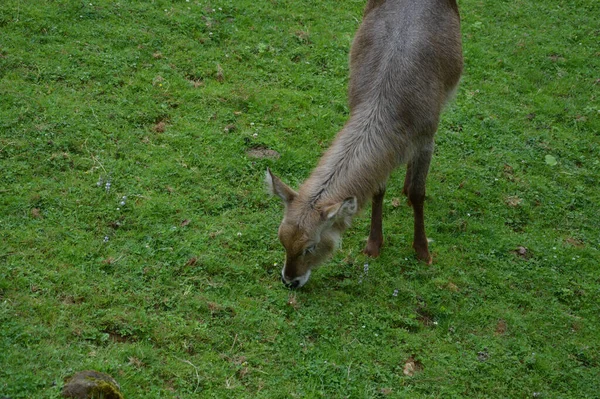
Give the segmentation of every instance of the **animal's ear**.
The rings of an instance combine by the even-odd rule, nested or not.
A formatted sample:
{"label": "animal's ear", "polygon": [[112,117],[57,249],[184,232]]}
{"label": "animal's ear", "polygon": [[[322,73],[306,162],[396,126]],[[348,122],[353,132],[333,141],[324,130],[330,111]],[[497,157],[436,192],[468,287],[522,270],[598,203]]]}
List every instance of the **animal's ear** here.
{"label": "animal's ear", "polygon": [[292,189],[284,183],[267,168],[265,179],[269,193],[280,197],[286,206],[290,203],[296,198],[298,194]]}
{"label": "animal's ear", "polygon": [[340,220],[353,215],[357,212],[358,208],[357,201],[356,197],[349,197],[341,202],[331,205],[323,209],[322,215],[325,220]]}

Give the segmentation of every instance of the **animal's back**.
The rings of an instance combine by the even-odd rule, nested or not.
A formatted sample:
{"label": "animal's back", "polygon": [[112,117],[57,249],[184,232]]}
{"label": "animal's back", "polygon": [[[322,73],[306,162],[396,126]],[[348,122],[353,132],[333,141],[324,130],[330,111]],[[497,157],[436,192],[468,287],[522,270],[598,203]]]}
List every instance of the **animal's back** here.
{"label": "animal's back", "polygon": [[394,130],[408,127],[421,133],[430,132],[434,134],[443,105],[458,82],[462,69],[462,53],[460,37],[460,21],[455,0],[376,0],[368,3],[362,25],[356,35],[352,48],[350,60],[351,72],[349,94],[351,113],[361,112],[373,118],[379,118],[381,123],[394,125],[388,127]]}

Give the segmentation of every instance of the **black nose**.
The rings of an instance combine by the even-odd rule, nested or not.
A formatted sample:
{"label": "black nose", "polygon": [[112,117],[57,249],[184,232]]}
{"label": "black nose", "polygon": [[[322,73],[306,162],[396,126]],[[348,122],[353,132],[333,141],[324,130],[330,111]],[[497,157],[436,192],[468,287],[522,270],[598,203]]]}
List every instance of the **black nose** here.
{"label": "black nose", "polygon": [[290,289],[294,289],[298,287],[300,282],[298,281],[300,280],[295,280],[290,283],[286,282],[282,275],[281,279],[282,283],[288,288]]}

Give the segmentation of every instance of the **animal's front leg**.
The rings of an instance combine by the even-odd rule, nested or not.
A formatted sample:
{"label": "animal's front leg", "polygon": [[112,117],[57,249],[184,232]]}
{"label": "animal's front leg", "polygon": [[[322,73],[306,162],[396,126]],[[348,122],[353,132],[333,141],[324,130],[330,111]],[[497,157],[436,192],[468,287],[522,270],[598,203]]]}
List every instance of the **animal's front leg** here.
{"label": "animal's front leg", "polygon": [[382,220],[383,208],[383,200],[385,193],[385,185],[383,185],[375,195],[372,200],[372,205],[371,226],[367,244],[362,252],[371,257],[378,257],[380,253],[380,250],[383,244]]}

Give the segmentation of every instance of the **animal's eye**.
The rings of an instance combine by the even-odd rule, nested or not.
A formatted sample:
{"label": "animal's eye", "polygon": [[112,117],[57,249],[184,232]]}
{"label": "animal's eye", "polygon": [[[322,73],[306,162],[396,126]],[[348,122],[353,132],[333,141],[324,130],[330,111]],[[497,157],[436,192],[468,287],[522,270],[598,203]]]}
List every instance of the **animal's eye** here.
{"label": "animal's eye", "polygon": [[316,248],[316,244],[314,244],[304,249],[303,254],[304,255],[308,254],[309,253],[311,254],[315,252]]}

